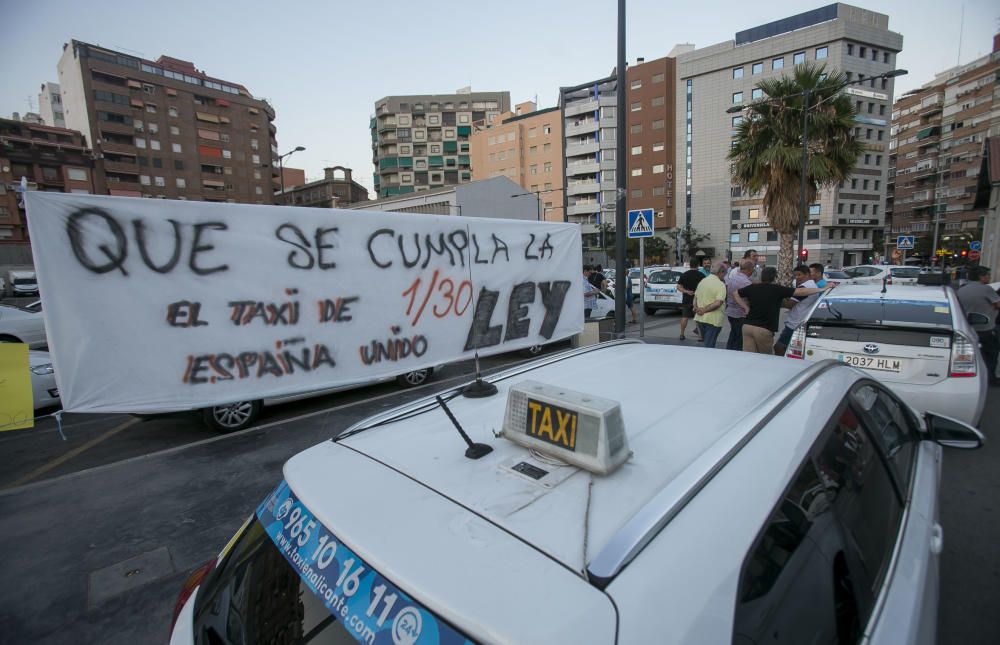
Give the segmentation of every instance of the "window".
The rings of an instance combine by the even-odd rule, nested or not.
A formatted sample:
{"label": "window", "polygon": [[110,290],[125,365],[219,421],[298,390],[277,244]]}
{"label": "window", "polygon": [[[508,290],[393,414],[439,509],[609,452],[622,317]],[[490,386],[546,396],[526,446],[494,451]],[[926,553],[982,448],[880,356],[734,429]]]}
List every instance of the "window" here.
{"label": "window", "polygon": [[740,124],[743,123],[743,117],[741,116],[734,116],[732,120],[733,120],[733,126],[734,128],[739,127]]}
{"label": "window", "polygon": [[643,173],[641,168],[633,168],[631,171],[631,176],[635,177],[637,176],[641,176]]}
{"label": "window", "polygon": [[631,89],[640,89],[642,85],[641,80],[632,80],[630,84]]}
{"label": "window", "polygon": [[184,162],[181,160],[175,160],[173,161],[174,169],[177,170],[183,170],[184,168]]}
{"label": "window", "polygon": [[754,88],[751,93],[751,99],[757,101],[755,100],[760,100],[763,96],[763,90],[759,88]]}
{"label": "window", "polygon": [[652,98],[651,102],[651,106],[658,107],[664,105],[665,101],[665,97],[660,96]]}
{"label": "window", "polygon": [[543,171],[546,173],[551,173],[552,169],[552,163],[550,162],[545,162],[543,166]]}
{"label": "window", "polygon": [[162,159],[158,157],[153,157],[152,160],[152,166],[155,168],[162,168]]}
{"label": "window", "polygon": [[143,121],[139,120],[134,120],[133,124],[136,131],[141,132],[145,131],[144,130],[144,126]]}
{"label": "window", "polygon": [[631,197],[634,198],[642,198],[643,196],[643,191],[640,189],[632,189],[630,193]]}
{"label": "window", "polygon": [[878,50],[873,48],[871,51],[871,60],[873,61],[877,61],[878,57]]}
{"label": "window", "polygon": [[642,132],[642,124],[634,124],[630,126],[630,133],[633,134],[638,134]]}
{"label": "window", "polygon": [[665,187],[663,186],[654,186],[652,190],[653,197],[654,196],[661,196],[665,195]]}
{"label": "window", "polygon": [[740,79],[744,77],[744,67],[739,67],[737,68],[733,68],[732,73],[732,79]]}
{"label": "window", "polygon": [[258,165],[260,164],[260,156],[256,154],[252,154],[254,155],[251,155],[251,160],[253,164]]}
{"label": "window", "polygon": [[634,155],[638,155],[642,153],[642,147],[641,145],[639,146],[633,146],[631,149],[631,154]]}
{"label": "window", "polygon": [[655,152],[659,152],[664,150],[664,143],[660,142],[661,143],[654,143],[652,146],[652,151]]}
{"label": "window", "polygon": [[178,153],[178,154],[182,153],[182,148],[181,144],[177,143],[173,143],[172,142],[171,147],[173,153]]}
{"label": "window", "polygon": [[740,242],[740,234],[737,232],[730,234],[730,242]]}
{"label": "window", "polygon": [[820,216],[821,208],[820,204],[810,204],[808,210],[809,216]]}
{"label": "window", "polygon": [[159,187],[165,187],[165,181],[164,177],[160,176],[155,176],[154,179],[154,184]]}
{"label": "window", "polygon": [[601,161],[616,161],[616,149],[607,149],[602,151],[601,152]]}
{"label": "window", "polygon": [[782,69],[784,65],[784,61],[783,57],[781,57],[772,59],[772,70]]}
{"label": "window", "polygon": [[776,242],[778,239],[777,232],[775,231],[767,231],[766,234],[766,241],[769,242]]}
{"label": "window", "polygon": [[616,110],[615,106],[601,106],[599,115],[601,119],[611,119],[615,118],[616,114]]}
{"label": "window", "polygon": [[876,160],[875,165],[877,166],[881,166],[882,159],[882,155],[876,155]]}
{"label": "window", "polygon": [[882,141],[884,136],[884,130],[880,129],[877,132],[877,139],[878,141]]}
{"label": "window", "polygon": [[630,106],[630,110],[633,112],[641,111],[641,102],[632,102]]}
{"label": "window", "polygon": [[146,175],[141,175],[139,176],[140,184],[143,185],[147,186],[151,185],[151,180],[150,176]]}
{"label": "window", "polygon": [[743,102],[743,92],[734,92],[732,95],[732,104],[739,104]]}
{"label": "window", "polygon": [[67,175],[70,180],[77,181],[87,181],[88,177],[86,169],[72,168],[67,168]]}
{"label": "window", "polygon": [[828,48],[824,46],[825,47],[820,47],[815,49],[815,60],[827,59],[828,55]]}
{"label": "window", "polygon": [[538,168],[537,164],[534,164],[530,166],[529,173],[531,175],[537,175],[538,173]]}
{"label": "window", "polygon": [[748,219],[755,220],[759,219],[760,209],[758,208],[750,208],[748,214]]}
{"label": "window", "polygon": [[550,152],[552,148],[552,144],[550,143],[545,143],[543,146],[543,152]]}
{"label": "window", "polygon": [[793,64],[797,65],[805,62],[805,52],[798,52],[793,55]]}
{"label": "window", "polygon": [[150,144],[150,148],[153,150],[161,150],[160,141],[151,139],[149,142]]}
{"label": "window", "polygon": [[537,128],[533,127],[529,129],[529,133],[528,134],[529,138],[533,138],[537,136]]}
{"label": "window", "polygon": [[861,207],[861,213],[862,215],[866,215],[868,206],[867,204],[862,204]]}
{"label": "window", "polygon": [[816,240],[820,239],[819,233],[819,229],[806,229],[806,239],[812,240]]}
{"label": "window", "polygon": [[868,190],[870,181],[869,179],[864,179],[862,183],[862,186],[863,190]]}
{"label": "window", "polygon": [[755,242],[759,241],[759,232],[754,231],[748,233],[747,240],[749,242]]}
{"label": "window", "polygon": [[186,180],[183,178],[178,177],[175,181],[176,181],[176,187],[179,188],[186,188]]}
{"label": "window", "polygon": [[170,126],[169,130],[171,135],[176,136],[180,135],[180,131],[179,127],[175,126]]}
{"label": "window", "polygon": [[149,133],[154,134],[158,133],[158,124],[154,123],[149,123],[148,125],[148,129]]}
{"label": "window", "polygon": [[664,173],[665,169],[665,168],[664,164],[655,164],[652,168],[652,173],[655,174],[660,174]]}
{"label": "window", "polygon": [[231,159],[232,157],[232,152],[229,150],[223,149],[222,152],[222,157],[226,159]]}
{"label": "window", "polygon": [[865,46],[860,46],[859,49],[859,54],[858,52],[859,57],[864,58],[866,57],[867,50]]}
{"label": "window", "polygon": [[551,126],[549,125],[544,125],[543,128],[543,134],[547,134],[545,135],[551,134]]}
{"label": "window", "polygon": [[153,113],[153,114],[157,113],[157,108],[155,104],[150,103],[146,103],[145,106],[145,111],[148,113]]}
{"label": "window", "polygon": [[848,42],[847,47],[847,54],[850,55],[854,55],[854,45]]}
{"label": "window", "polygon": [[888,52],[883,52],[883,63],[885,64],[889,64],[890,62],[890,53]]}
{"label": "window", "polygon": [[763,62],[752,63],[752,75],[761,74],[763,71]]}
{"label": "window", "polygon": [[[870,154],[866,154],[865,157],[865,166],[869,165],[872,161],[872,157]],[[853,186],[852,184],[851,188],[855,188],[854,184]],[[855,183],[857,182],[856,178],[855,180],[854,179]]]}
{"label": "window", "polygon": [[263,193],[262,187],[260,186],[255,186],[255,194],[257,194],[259,195]]}
{"label": "window", "polygon": [[880,180],[874,180],[874,190],[878,191],[880,188]]}
{"label": "window", "polygon": [[657,74],[652,77],[652,83],[659,83],[664,82],[664,74],[660,73],[661,74]]}
{"label": "window", "polygon": [[134,142],[136,147],[142,149],[146,149],[147,145],[147,143],[145,139],[141,138],[135,138]]}
{"label": "window", "polygon": [[856,212],[856,204],[852,203],[849,206],[849,214],[854,215]]}
{"label": "window", "polygon": [[738,210],[731,210],[731,221],[736,221],[740,220],[741,216],[741,212]]}

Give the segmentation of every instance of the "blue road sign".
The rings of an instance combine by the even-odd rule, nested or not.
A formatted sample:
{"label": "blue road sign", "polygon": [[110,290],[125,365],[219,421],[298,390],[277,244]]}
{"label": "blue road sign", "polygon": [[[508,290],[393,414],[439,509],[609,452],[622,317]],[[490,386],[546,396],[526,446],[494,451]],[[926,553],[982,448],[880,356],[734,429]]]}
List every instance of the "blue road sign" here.
{"label": "blue road sign", "polygon": [[981,251],[982,249],[982,245],[981,241],[971,241],[969,247],[970,245],[970,250],[975,251]]}
{"label": "blue road sign", "polygon": [[914,236],[901,236],[903,235],[897,237],[897,241],[896,245],[897,249],[904,250],[912,250],[914,247]]}
{"label": "blue road sign", "polygon": [[628,210],[628,238],[643,238],[652,237],[654,229],[653,224],[653,209]]}

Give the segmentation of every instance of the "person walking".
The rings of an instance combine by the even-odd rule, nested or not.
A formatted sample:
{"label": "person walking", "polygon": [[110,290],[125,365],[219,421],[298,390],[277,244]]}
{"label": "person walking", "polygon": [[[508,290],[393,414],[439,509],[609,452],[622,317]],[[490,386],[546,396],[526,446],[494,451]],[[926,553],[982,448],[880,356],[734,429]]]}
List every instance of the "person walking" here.
{"label": "person walking", "polygon": [[725,313],[730,324],[730,333],[727,340],[726,349],[738,351],[742,351],[743,346],[742,327],[746,316],[746,312],[736,299],[736,294],[739,289],[752,284],[751,278],[756,264],[748,258],[741,260],[735,272],[730,271],[725,280],[727,295]]}
{"label": "person walking", "polygon": [[632,280],[628,276],[626,270],[626,285],[625,289],[626,293],[626,306],[630,314],[630,323],[633,324],[637,323],[637,318],[634,293]]}
{"label": "person walking", "polygon": [[997,310],[1000,309],[1000,295],[989,286],[990,268],[982,266],[972,268],[969,273],[969,281],[955,292],[965,313],[979,313],[985,315],[990,321],[972,325],[979,337],[980,347],[987,369],[988,381],[991,386],[1000,385],[1000,379],[996,374],[1000,344],[997,334],[996,323]]}
{"label": "person walking", "polygon": [[[794,305],[790,309],[783,328],[773,349],[775,355],[784,356],[794,331],[805,321],[806,317],[814,304],[819,298],[819,294],[814,294],[803,299],[794,301]],[[811,277],[811,268],[802,264],[793,269],[794,283],[796,287],[807,288],[814,288],[819,287]]]}
{"label": "person walking", "polygon": [[814,288],[797,288],[776,284],[777,272],[776,267],[768,266],[762,270],[760,283],[743,287],[736,292],[737,300],[747,312],[742,329],[743,335],[743,351],[773,355],[774,336],[778,329],[780,310],[785,299],[795,297],[804,297],[817,293],[821,293],[824,289]]}
{"label": "person walking", "polygon": [[695,322],[699,327],[704,345],[708,348],[714,348],[723,325],[724,317],[724,308],[727,297],[727,290],[723,281],[729,268],[721,262],[714,266],[710,275],[701,280],[696,289],[694,298]]}
{"label": "person walking", "polygon": [[590,278],[593,268],[591,265],[583,265],[583,272],[584,306],[584,323],[590,318],[592,310],[596,307],[596,303],[598,290],[592,283]]}
{"label": "person walking", "polygon": [[701,262],[697,257],[692,257],[689,262],[689,270],[683,273],[678,280],[678,289],[682,294],[682,303],[679,340],[685,340],[685,332],[689,319],[694,317],[693,311],[694,295],[698,285],[704,276],[699,269]]}

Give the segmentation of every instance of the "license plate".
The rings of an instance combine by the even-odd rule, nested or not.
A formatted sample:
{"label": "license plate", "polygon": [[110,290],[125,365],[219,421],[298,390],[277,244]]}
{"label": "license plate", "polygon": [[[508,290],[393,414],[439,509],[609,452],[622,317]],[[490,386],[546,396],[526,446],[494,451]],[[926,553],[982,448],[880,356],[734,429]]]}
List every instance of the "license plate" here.
{"label": "license plate", "polygon": [[870,370],[897,372],[901,372],[902,359],[868,356],[853,354],[840,354],[837,359],[852,366]]}
{"label": "license plate", "polygon": [[670,297],[669,296],[661,294],[653,294],[652,297],[653,300],[661,301],[666,300]]}

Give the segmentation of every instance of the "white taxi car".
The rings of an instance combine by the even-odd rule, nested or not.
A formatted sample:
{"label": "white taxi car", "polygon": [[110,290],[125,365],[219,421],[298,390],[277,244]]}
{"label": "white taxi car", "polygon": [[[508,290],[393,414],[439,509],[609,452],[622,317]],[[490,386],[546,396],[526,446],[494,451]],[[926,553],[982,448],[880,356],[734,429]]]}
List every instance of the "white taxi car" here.
{"label": "white taxi car", "polygon": [[[788,643],[823,642],[917,643],[934,641],[938,595],[938,559],[944,534],[937,520],[941,444],[974,449],[984,441],[975,429],[930,413],[920,417],[880,383],[837,362],[809,363],[735,352],[617,342],[557,354],[491,377],[499,392],[490,398],[465,399],[456,388],[373,417],[290,459],[275,486],[221,553],[190,577],[177,601],[171,644],[302,642],[319,643],[752,643],[780,637]],[[671,386],[685,405],[661,405],[660,369],[669,364],[685,364],[686,378]],[[602,374],[601,396],[593,395],[594,374]]]}
{"label": "white taxi car", "polygon": [[953,289],[941,286],[887,287],[842,285],[818,299],[805,323],[794,332],[785,357],[817,361],[832,358],[864,370],[891,388],[917,410],[933,410],[974,425],[978,424],[986,399],[987,381],[985,364],[978,349],[978,336],[967,321]]}
{"label": "white taxi car", "polygon": [[42,313],[28,310],[12,305],[0,305],[0,342],[26,343],[31,349],[39,349],[47,346],[47,337]]}
{"label": "white taxi car", "polygon": [[843,272],[850,277],[849,284],[875,284],[882,286],[883,280],[889,285],[916,285],[921,271],[919,267],[888,265],[860,265],[843,268]]}
{"label": "white taxi car", "polygon": [[678,281],[683,272],[670,269],[663,269],[651,272],[648,277],[644,294],[644,310],[647,315],[652,315],[659,309],[681,310],[683,294],[677,288]]}

